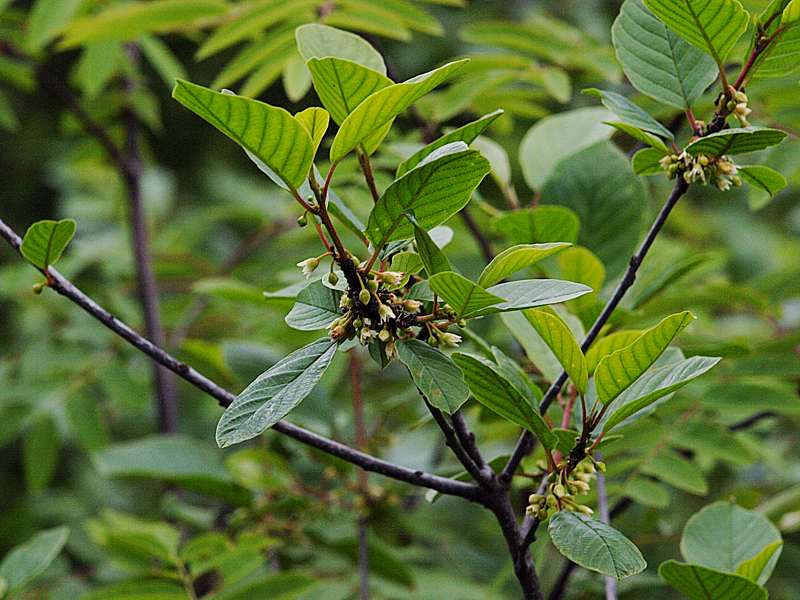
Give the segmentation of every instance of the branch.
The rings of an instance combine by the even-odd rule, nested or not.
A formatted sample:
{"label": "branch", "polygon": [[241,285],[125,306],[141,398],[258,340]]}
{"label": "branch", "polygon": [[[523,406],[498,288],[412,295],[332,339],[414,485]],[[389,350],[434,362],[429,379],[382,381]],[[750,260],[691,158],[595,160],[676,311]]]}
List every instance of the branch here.
{"label": "branch", "polygon": [[447,421],[441,411],[430,404],[423,396],[426,405],[432,416],[444,435],[446,444],[471,476],[476,482],[483,483],[483,476],[480,468],[463,447],[455,431]]}
{"label": "branch", "polygon": [[[586,352],[594,341],[624,296],[633,284],[638,270],[677,202],[685,193],[689,187],[682,177],[678,177],[673,189],[646,235],[637,251],[631,258],[627,269],[622,279],[617,286],[612,296],[588,332],[581,346],[582,351]],[[532,450],[533,434],[526,431],[521,435],[513,452],[499,478],[507,485],[509,485],[521,461]],[[556,381],[549,387],[540,404],[539,410],[544,415],[569,377],[566,372],[562,372]]]}
{"label": "branch", "polygon": [[[49,279],[51,288],[77,305],[105,326],[135,347],[191,384],[217,399],[220,405],[227,408],[237,397],[139,334],[99,305],[53,268],[38,270]],[[429,488],[444,494],[457,496],[479,503],[480,494],[478,486],[453,480],[417,470],[409,469],[370,455],[285,421],[279,421],[273,429],[300,442],[372,472],[414,485]],[[23,240],[0,218],[0,234],[18,253]]]}

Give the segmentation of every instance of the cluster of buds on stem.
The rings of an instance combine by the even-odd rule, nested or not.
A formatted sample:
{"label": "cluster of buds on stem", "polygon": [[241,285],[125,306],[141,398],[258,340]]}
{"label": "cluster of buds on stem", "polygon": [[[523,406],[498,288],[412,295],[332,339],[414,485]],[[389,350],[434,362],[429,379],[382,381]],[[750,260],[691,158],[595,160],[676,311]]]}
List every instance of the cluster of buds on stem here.
{"label": "cluster of buds on stem", "polygon": [[742,127],[748,127],[749,125],[747,118],[752,112],[748,105],[748,97],[744,92],[731,90],[731,95],[725,104],[725,107],[729,113],[733,115],[740,123]]}
{"label": "cluster of buds on stem", "polygon": [[596,471],[605,472],[605,464],[595,460],[591,457],[587,457],[570,472],[566,463],[560,463],[553,475],[552,480],[548,485],[544,494],[535,493],[529,496],[529,504],[525,512],[533,518],[537,518],[542,521],[546,519],[551,515],[562,510],[578,512],[587,515],[593,514],[593,510],[587,505],[579,504],[576,500],[576,496],[587,494],[591,490],[590,483],[596,476]]}
{"label": "cluster of buds on stem", "polygon": [[721,156],[717,157],[700,154],[694,156],[685,151],[680,154],[671,154],[662,158],[659,163],[670,179],[681,177],[688,183],[699,183],[705,185],[715,185],[720,191],[727,191],[733,186],[742,186],[742,180],[737,174],[737,167],[728,156]]}

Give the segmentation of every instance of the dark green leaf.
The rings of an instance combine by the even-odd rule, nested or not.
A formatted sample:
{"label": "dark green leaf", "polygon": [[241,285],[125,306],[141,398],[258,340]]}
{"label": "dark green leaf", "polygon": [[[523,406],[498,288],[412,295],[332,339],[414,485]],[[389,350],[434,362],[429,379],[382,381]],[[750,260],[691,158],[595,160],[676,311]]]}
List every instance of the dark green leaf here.
{"label": "dark green leaf", "polygon": [[691,600],[767,600],[768,595],[766,590],[742,576],[730,573],[725,573],[697,565],[681,563],[673,560],[662,563],[659,567],[659,575],[672,586]]}
{"label": "dark green leaf", "polygon": [[448,414],[455,412],[469,397],[470,390],[465,382],[461,371],[448,356],[424,342],[417,340],[409,340],[397,342],[397,354],[399,359],[409,370],[416,385],[430,404]]}
{"label": "dark green leaf", "polygon": [[318,280],[309,284],[297,295],[296,302],[285,318],[286,323],[292,328],[305,331],[312,331],[326,328],[336,319],[341,316],[339,302],[342,295],[338,290],[330,289]]}

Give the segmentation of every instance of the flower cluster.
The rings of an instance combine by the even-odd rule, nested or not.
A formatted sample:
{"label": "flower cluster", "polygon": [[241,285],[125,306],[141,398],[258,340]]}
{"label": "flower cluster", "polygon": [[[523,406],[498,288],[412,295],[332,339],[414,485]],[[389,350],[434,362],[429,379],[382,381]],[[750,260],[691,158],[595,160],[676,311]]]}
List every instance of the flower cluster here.
{"label": "flower cluster", "polygon": [[748,127],[749,125],[747,118],[753,110],[748,107],[748,97],[743,91],[736,91],[726,103],[726,108],[740,123],[742,127]]}
{"label": "flower cluster", "polygon": [[702,154],[694,156],[685,151],[680,154],[671,154],[662,158],[659,163],[670,179],[680,176],[688,183],[697,183],[715,185],[720,191],[727,191],[733,186],[742,186],[742,180],[737,174],[737,167],[728,156],[713,157]]}
{"label": "flower cluster", "polygon": [[547,485],[545,494],[535,493],[529,496],[529,505],[526,510],[527,514],[540,520],[546,520],[550,515],[563,510],[579,512],[586,515],[593,515],[593,510],[587,505],[578,504],[575,500],[576,495],[584,495],[590,491],[590,483],[595,477],[597,471],[605,472],[605,464],[589,457],[580,463],[570,473],[564,464],[560,465],[552,482]]}

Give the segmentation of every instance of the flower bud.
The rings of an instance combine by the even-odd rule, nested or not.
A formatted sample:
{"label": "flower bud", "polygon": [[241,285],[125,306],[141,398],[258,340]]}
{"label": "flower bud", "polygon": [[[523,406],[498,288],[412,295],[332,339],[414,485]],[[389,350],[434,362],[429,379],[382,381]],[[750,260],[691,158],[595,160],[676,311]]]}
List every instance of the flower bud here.
{"label": "flower bud", "polygon": [[601,473],[605,473],[606,471],[606,465],[605,463],[601,461],[597,461],[595,464],[596,469]]}
{"label": "flower bud", "polygon": [[401,285],[404,275],[402,272],[386,271],[378,273],[377,277],[386,285],[394,286]]}
{"label": "flower bud", "polygon": [[567,491],[563,485],[561,484],[556,484],[553,488],[553,494],[558,498],[562,498],[566,496],[567,496]]}
{"label": "flower bud", "polygon": [[320,263],[320,259],[317,257],[312,257],[297,263],[297,267],[301,268],[302,272],[307,278],[316,270]]}
{"label": "flower bud", "polygon": [[588,516],[594,515],[594,511],[589,506],[583,505],[579,505],[576,507],[576,511]]}
{"label": "flower bud", "polygon": [[421,309],[422,303],[416,300],[409,299],[403,301],[403,309],[408,312],[412,313],[416,313]]}
{"label": "flower bud", "polygon": [[391,337],[391,332],[387,329],[385,328],[380,331],[378,335],[378,339],[383,342],[387,342]]}
{"label": "flower bud", "polygon": [[298,226],[302,227],[306,227],[308,223],[307,213],[305,212],[297,218],[297,222]]}
{"label": "flower bud", "polygon": [[341,298],[339,303],[339,307],[343,309],[348,309],[352,307],[352,301],[349,296],[350,295],[344,294],[343,294]]}
{"label": "flower bud", "polygon": [[440,335],[440,341],[446,346],[453,347],[457,347],[462,340],[461,336],[449,332],[445,332]]}
{"label": "flower bud", "polygon": [[32,290],[34,294],[39,295],[43,292],[44,287],[45,287],[43,283],[37,283],[32,286]]}
{"label": "flower bud", "polygon": [[367,285],[370,291],[374,293],[378,290],[379,285],[377,281],[373,279],[368,281]]}
{"label": "flower bud", "polygon": [[347,331],[345,327],[341,325],[336,325],[335,327],[331,328],[330,332],[330,336],[333,340],[338,342],[345,338]]}
{"label": "flower bud", "polygon": [[364,288],[359,293],[359,301],[364,305],[368,305],[370,302],[371,298],[371,294],[369,290]]}
{"label": "flower bud", "polygon": [[328,280],[331,285],[335,285],[338,283],[339,279],[338,275],[335,272],[331,271],[328,276]]}

